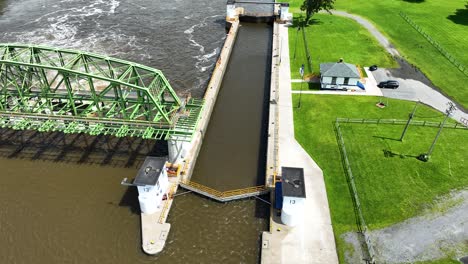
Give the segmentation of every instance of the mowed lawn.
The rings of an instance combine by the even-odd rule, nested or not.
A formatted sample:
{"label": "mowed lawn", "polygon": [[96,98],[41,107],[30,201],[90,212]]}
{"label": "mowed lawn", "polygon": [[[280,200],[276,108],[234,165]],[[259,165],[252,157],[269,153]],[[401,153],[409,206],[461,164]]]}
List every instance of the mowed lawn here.
{"label": "mowed lawn", "polygon": [[[460,169],[465,161],[468,142],[467,131],[459,131],[455,134],[448,129],[444,131],[429,163],[421,162],[412,157],[403,158],[397,157],[385,158],[383,150],[387,149],[395,153],[415,156],[427,150],[436,132],[432,127],[422,132],[421,128],[410,127],[404,143],[378,137],[398,138],[403,126],[368,126],[369,130],[355,125],[351,125],[344,130],[346,143],[352,153],[359,152],[353,156],[352,165],[358,174],[365,173],[356,180],[359,190],[363,190],[361,202],[370,227],[375,228],[387,226],[418,214],[424,207],[429,205],[437,195],[445,194],[451,189],[467,186],[467,177]],[[294,109],[295,136],[298,141],[323,170],[332,220],[340,258],[341,260],[346,246],[340,236],[345,232],[356,230],[355,215],[351,198],[343,168],[333,123],[337,117],[364,118],[388,118],[405,119],[414,107],[414,103],[410,102],[390,99],[382,99],[388,105],[383,109],[374,106],[381,98],[371,97],[328,95],[310,95],[302,94],[301,108]],[[426,106],[419,106],[414,119],[441,122],[444,115]],[[293,105],[297,105],[299,94],[293,94]],[[453,157],[449,169],[448,159],[449,155]],[[410,144],[419,139],[415,145]],[[395,203],[393,209],[391,203]]]}
{"label": "mowed lawn", "polygon": [[[468,11],[465,7],[466,0],[428,0],[424,1],[384,0],[375,1],[361,0],[337,0],[335,6],[336,10],[343,10],[366,18],[375,24],[378,29],[391,40],[403,57],[416,66],[437,86],[446,94],[468,109],[468,77],[462,73],[450,62],[419,33],[400,16],[398,12],[404,12],[428,34],[468,68]],[[300,13],[299,7],[302,1],[298,0],[291,0],[291,11]]]}
{"label": "mowed lawn", "polygon": [[301,83],[291,83],[291,87],[293,91],[294,90],[301,91],[299,90],[306,91],[316,91],[320,90],[320,83],[308,83],[305,82]]}
{"label": "mowed lawn", "polygon": [[[295,15],[295,25],[289,28],[289,47],[292,79],[300,79],[299,69],[303,63],[305,67],[305,75],[313,73],[319,76],[319,67],[320,63],[335,62],[342,58],[346,62],[363,66],[369,66],[376,63],[382,67],[397,67],[398,65],[393,59],[375,39],[371,36],[367,30],[351,19],[323,14],[317,14],[304,28],[306,38],[305,42],[302,30],[297,25],[300,20],[300,16]],[[307,62],[306,43],[311,59],[311,64]]]}
{"label": "mowed lawn", "polygon": [[468,187],[468,176],[465,172],[465,163],[468,158],[468,131],[456,129],[445,129],[439,138],[429,162],[422,162],[416,159],[418,155],[427,152],[439,128],[427,127],[410,127],[403,142],[398,141],[403,129],[402,125],[376,125],[342,124],[341,128],[361,203],[364,216],[370,229],[382,228],[409,218],[416,215],[426,209],[437,196],[449,193],[452,190]]}

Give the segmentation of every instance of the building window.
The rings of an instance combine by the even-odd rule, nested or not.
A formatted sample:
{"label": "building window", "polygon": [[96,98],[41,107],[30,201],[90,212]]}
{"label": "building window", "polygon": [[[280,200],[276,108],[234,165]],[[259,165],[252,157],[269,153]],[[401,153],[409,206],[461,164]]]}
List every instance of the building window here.
{"label": "building window", "polygon": [[336,84],[337,77],[332,77],[332,81],[331,84],[334,84],[332,85]]}
{"label": "building window", "polygon": [[344,80],[344,85],[348,85],[349,81],[349,79],[347,76]]}

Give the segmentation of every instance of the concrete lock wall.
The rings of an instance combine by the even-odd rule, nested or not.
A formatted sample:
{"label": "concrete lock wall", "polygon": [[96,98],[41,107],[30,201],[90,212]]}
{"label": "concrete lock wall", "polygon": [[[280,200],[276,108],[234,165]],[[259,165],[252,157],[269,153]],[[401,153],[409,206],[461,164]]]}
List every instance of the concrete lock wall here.
{"label": "concrete lock wall", "polygon": [[175,140],[170,139],[172,140],[168,140],[168,144],[169,160],[170,163],[177,163],[182,160],[186,157],[191,147],[192,142],[187,142]]}
{"label": "concrete lock wall", "polygon": [[236,8],[234,4],[228,4],[227,7],[227,18],[228,20],[235,19],[236,15]]}

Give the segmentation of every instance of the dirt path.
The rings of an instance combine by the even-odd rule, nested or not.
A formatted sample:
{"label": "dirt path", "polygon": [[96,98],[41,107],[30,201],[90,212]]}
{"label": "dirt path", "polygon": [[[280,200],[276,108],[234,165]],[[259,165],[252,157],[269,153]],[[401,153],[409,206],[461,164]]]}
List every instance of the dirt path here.
{"label": "dirt path", "polygon": [[391,55],[400,57],[399,53],[386,37],[374,26],[371,22],[364,18],[357,15],[351,14],[344,11],[331,10],[332,14],[340,16],[342,16],[350,18],[354,20],[366,28]]}
{"label": "dirt path", "polygon": [[[436,202],[434,207],[428,209],[426,213],[421,216],[415,217],[383,229],[372,231],[370,235],[374,247],[376,251],[376,257],[377,263],[409,263],[447,258],[459,259],[468,255],[468,189],[452,193],[450,196],[442,198]],[[353,245],[354,250],[345,253],[346,259],[348,263],[360,263],[362,258],[360,244],[356,233],[349,232],[343,235],[344,240]]]}

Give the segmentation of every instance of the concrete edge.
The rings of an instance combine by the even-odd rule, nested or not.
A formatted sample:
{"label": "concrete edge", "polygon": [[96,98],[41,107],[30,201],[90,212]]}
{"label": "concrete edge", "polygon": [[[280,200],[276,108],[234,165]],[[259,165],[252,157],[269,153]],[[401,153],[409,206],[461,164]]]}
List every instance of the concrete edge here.
{"label": "concrete edge", "polygon": [[281,56],[280,38],[278,34],[278,23],[274,22],[273,27],[272,54],[270,86],[269,111],[268,128],[267,157],[265,175],[265,187],[274,188],[275,182],[275,178],[278,172],[279,157],[278,152],[279,148],[278,144],[279,118],[278,108],[279,94],[278,90],[279,88],[279,67]]}

